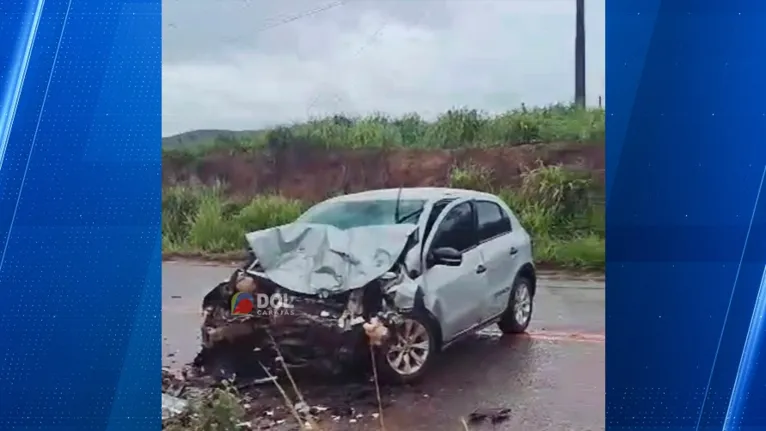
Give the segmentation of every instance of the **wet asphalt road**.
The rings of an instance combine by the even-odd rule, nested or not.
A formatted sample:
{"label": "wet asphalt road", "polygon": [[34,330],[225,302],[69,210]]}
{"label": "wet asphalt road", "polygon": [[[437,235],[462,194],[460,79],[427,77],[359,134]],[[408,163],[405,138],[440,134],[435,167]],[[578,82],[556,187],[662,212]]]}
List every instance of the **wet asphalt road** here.
{"label": "wet asphalt road", "polygon": [[[494,426],[489,424],[470,425],[470,429],[517,430],[604,430],[604,297],[603,280],[573,279],[553,274],[540,280],[529,336],[503,337],[492,328],[456,344],[442,355],[420,386],[392,394],[392,404],[383,411],[387,430],[463,429],[459,419],[479,407],[507,407],[511,409],[510,419]],[[175,368],[191,361],[199,348],[200,300],[212,287],[230,275],[232,267],[166,261],[163,265],[163,365]],[[351,425],[346,417],[337,423],[329,423],[331,429],[380,429],[378,421],[367,415]]]}

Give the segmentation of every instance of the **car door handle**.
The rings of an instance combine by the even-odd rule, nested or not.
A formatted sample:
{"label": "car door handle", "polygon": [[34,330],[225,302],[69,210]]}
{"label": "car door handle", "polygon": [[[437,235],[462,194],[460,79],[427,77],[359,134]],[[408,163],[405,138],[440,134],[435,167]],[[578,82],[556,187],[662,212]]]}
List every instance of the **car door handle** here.
{"label": "car door handle", "polygon": [[487,271],[487,268],[483,265],[478,265],[476,269],[476,273],[479,274],[483,273]]}
{"label": "car door handle", "polygon": [[513,256],[517,254],[518,253],[518,249],[516,247],[512,247],[510,250],[510,255]]}

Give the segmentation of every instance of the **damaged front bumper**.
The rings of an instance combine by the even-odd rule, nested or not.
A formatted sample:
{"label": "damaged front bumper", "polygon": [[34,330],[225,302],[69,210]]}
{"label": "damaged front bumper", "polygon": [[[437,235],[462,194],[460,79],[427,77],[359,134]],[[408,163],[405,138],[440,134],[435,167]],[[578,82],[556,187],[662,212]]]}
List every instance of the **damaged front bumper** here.
{"label": "damaged front bumper", "polygon": [[[417,286],[402,270],[391,271],[362,287],[335,294],[319,293],[315,295],[297,294],[273,283],[264,274],[252,269],[255,264],[248,269],[237,270],[230,279],[216,286],[203,300],[203,320],[201,330],[202,350],[195,361],[197,367],[207,373],[232,373],[245,376],[249,371],[275,373],[282,367],[274,367],[276,359],[288,368],[311,367],[338,373],[357,362],[367,351],[367,344],[383,345],[401,321],[401,316],[415,305]],[[281,307],[255,308],[247,315],[237,315],[232,312],[232,299],[242,294],[290,297]]]}

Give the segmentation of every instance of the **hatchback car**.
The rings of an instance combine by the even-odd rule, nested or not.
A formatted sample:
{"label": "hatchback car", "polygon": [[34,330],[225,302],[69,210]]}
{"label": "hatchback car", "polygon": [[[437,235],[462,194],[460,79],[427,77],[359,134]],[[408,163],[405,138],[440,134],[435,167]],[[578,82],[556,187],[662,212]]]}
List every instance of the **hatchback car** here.
{"label": "hatchback car", "polygon": [[[506,203],[494,195],[476,191],[446,188],[401,188],[369,191],[332,198],[313,206],[290,225],[247,234],[253,258],[242,272],[210,292],[202,305],[208,316],[227,314],[225,307],[241,286],[273,284],[302,298],[308,297],[314,315],[308,319],[295,318],[291,321],[309,322],[312,335],[322,325],[348,340],[360,334],[362,323],[380,317],[389,331],[385,342],[376,347],[379,358],[376,362],[383,376],[396,382],[410,382],[424,375],[436,354],[466,335],[495,323],[503,333],[523,333],[530,323],[537,282],[530,237]],[[210,336],[218,330],[209,318],[203,325],[203,340],[211,346],[214,337],[222,339],[228,335]],[[309,338],[290,328],[291,340],[284,345],[295,346]],[[257,283],[240,283],[243,275],[252,276]],[[323,283],[338,284],[330,290],[320,287]],[[264,324],[277,326],[276,317]]]}

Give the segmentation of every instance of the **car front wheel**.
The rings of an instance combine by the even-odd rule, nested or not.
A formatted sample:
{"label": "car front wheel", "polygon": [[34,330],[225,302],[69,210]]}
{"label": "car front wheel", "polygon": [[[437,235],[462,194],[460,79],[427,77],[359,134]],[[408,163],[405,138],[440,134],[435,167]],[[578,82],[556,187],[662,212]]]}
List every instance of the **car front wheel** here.
{"label": "car front wheel", "polygon": [[515,281],[510,294],[508,305],[498,324],[500,330],[504,333],[523,333],[528,327],[531,320],[533,309],[533,297],[531,287],[531,281],[524,277],[518,276]]}
{"label": "car front wheel", "polygon": [[390,383],[410,383],[421,378],[430,366],[437,351],[437,339],[433,323],[426,317],[417,312],[403,316],[402,322],[391,332],[391,338],[384,346],[379,349],[379,354],[376,362],[382,378]]}

